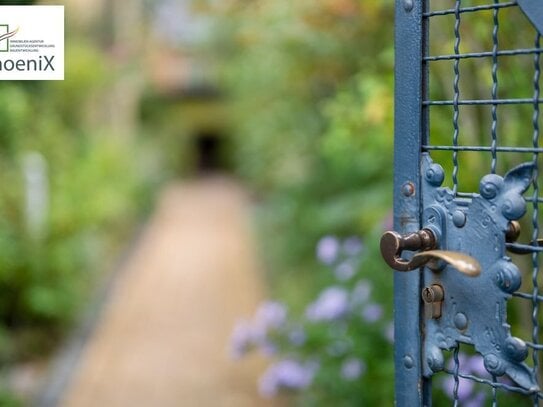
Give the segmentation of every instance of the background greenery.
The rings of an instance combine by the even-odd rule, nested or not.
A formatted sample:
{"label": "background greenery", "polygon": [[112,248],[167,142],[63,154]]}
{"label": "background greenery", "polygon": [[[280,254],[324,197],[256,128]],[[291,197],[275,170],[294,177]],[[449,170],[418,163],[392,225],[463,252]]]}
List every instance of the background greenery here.
{"label": "background greenery", "polygon": [[[333,234],[341,239],[351,235],[362,236],[365,248],[355,279],[343,285],[351,290],[357,279],[366,278],[373,282],[373,299],[385,306],[384,320],[391,320],[391,277],[377,255],[378,236],[391,221],[391,196],[393,125],[393,2],[264,0],[257,2],[234,1],[201,8],[216,17],[216,35],[208,51],[216,62],[218,82],[225,88],[231,114],[231,130],[238,173],[255,190],[260,201],[255,218],[260,225],[262,252],[268,263],[271,294],[288,303],[289,313],[302,319],[304,307],[325,287],[336,284],[332,268],[319,264],[315,255],[315,246],[324,235]],[[345,382],[338,378],[338,366],[345,355],[335,358],[320,357],[321,366],[313,386],[302,394],[300,403],[311,405],[389,405],[393,404],[392,345],[382,338],[382,325],[362,324],[354,319],[348,335],[369,369],[358,382]],[[326,348],[332,340],[328,334],[335,324],[307,327],[310,345],[298,355],[303,359],[326,354]]]}
{"label": "background greenery", "polygon": [[[216,31],[208,51],[217,66],[217,79],[228,95],[237,171],[261,197],[256,217],[260,224],[262,253],[267,260],[272,295],[284,300],[293,314],[303,321],[303,310],[324,288],[337,283],[333,278],[334,267],[322,267],[315,257],[315,248],[320,238],[326,235],[362,237],[366,251],[359,264],[356,279],[370,279],[375,286],[374,299],[385,306],[385,319],[391,319],[392,277],[380,260],[376,244],[383,229],[391,227],[393,116],[393,1],[374,2],[351,0],[288,1],[278,0],[251,2],[234,0],[227,3],[197,2],[203,11],[215,17]],[[371,369],[356,383],[342,384],[331,360],[322,365],[313,386],[303,392],[299,400],[302,405],[377,405],[392,405],[392,350],[386,342],[374,343],[379,334],[363,324],[351,337],[355,347]],[[499,94],[503,97],[533,97],[533,56],[499,60]],[[500,145],[527,145],[533,106],[499,107],[497,127]],[[485,58],[461,63],[461,93],[463,99],[489,99],[492,86],[492,59]],[[517,7],[500,12],[499,49],[532,48],[535,32]],[[492,11],[463,15],[461,52],[476,52],[492,49]],[[491,112],[489,106],[461,107],[461,144],[489,145],[491,138]],[[462,191],[477,191],[480,178],[490,171],[490,154],[460,153],[460,186]],[[452,54],[454,44],[454,15],[435,18],[430,27],[430,55]],[[453,61],[431,64],[430,97],[437,100],[452,99]],[[431,142],[435,145],[452,143],[452,107],[432,109],[430,119]],[[499,155],[497,171],[501,175],[516,164],[533,159],[529,154]],[[449,174],[444,185],[451,186],[452,158],[450,153],[435,152],[431,155]],[[312,355],[322,355],[327,342],[325,328],[321,327],[313,344]],[[518,315],[530,311],[517,303],[510,311],[510,322],[519,323]],[[447,396],[441,392],[443,380],[436,379],[436,403],[447,403]],[[453,8],[451,1],[431,1],[432,10]],[[291,348],[279,352],[282,357],[295,354],[304,359],[309,349],[295,351]],[[529,240],[530,227],[525,223],[521,240]],[[508,401],[517,406],[519,401],[514,397]],[[529,337],[527,325],[520,329]]]}
{"label": "background greenery", "polygon": [[[143,95],[137,129],[128,137],[120,136],[105,118],[109,91],[124,72],[111,69],[112,56],[100,45],[75,34],[68,40],[66,54],[66,81],[57,83],[5,82],[0,87],[0,406],[12,399],[2,387],[2,368],[38,356],[55,347],[85,305],[95,285],[149,208],[152,189],[167,175],[191,172],[196,157],[188,134],[202,125],[226,136],[225,164],[254,191],[261,252],[267,266],[270,295],[286,303],[291,322],[303,321],[305,308],[327,287],[340,285],[352,292],[359,280],[372,281],[372,300],[384,308],[380,323],[366,325],[355,318],[337,323],[307,325],[308,343],[296,351],[283,343],[276,354],[308,358],[324,354],[336,332],[344,333],[367,368],[360,380],[349,382],[338,380],[338,367],[345,355],[321,357],[321,367],[313,385],[295,398],[301,405],[393,405],[392,345],[383,337],[383,330],[392,319],[392,275],[379,258],[377,243],[383,230],[391,228],[393,116],[393,1],[335,0],[233,0],[217,2],[194,0],[195,10],[212,20],[212,37],[197,50],[199,57],[209,65],[222,97],[206,102],[163,97],[150,90]],[[48,163],[50,208],[44,236],[38,239],[27,231],[24,211],[25,199],[22,163],[28,152],[39,152]],[[350,236],[359,236],[364,248],[356,263],[356,275],[346,281],[337,281],[337,264],[325,265],[316,257],[316,246],[323,237],[333,235],[340,241]],[[512,97],[530,97],[531,76],[521,74],[532,69],[532,59],[504,60],[502,68],[514,74],[500,77],[500,91]],[[490,112],[481,107],[463,110],[462,143],[488,145]],[[520,143],[532,124],[523,119],[531,108],[521,106],[502,110],[498,127],[503,143]],[[488,98],[491,67],[486,60],[462,64],[462,75],[470,85],[461,90],[466,97]],[[518,12],[501,22],[500,39],[502,48],[531,47],[531,30]],[[464,190],[476,191],[480,177],[488,172],[490,157],[461,153],[461,184]],[[466,52],[492,48],[492,39],[485,30],[489,21],[468,21],[461,49]],[[432,67],[431,98],[452,99],[452,69],[449,61]],[[449,18],[432,27],[431,54],[453,52],[453,24]],[[431,132],[434,144],[450,143],[452,129],[450,108],[432,111]],[[532,157],[520,155],[498,161],[498,173]],[[451,173],[450,153],[437,153],[432,156]],[[519,321],[524,310],[517,306],[509,311],[513,322]],[[436,404],[447,402],[444,394],[439,393]]]}
{"label": "background greenery", "polygon": [[[151,203],[151,192],[163,174],[153,166],[155,151],[141,132],[125,137],[113,128],[110,121],[104,119],[107,108],[103,103],[117,78],[111,71],[110,60],[100,45],[74,35],[66,42],[66,79],[61,82],[0,82],[0,378],[0,405],[20,405],[8,391],[5,378],[12,366],[45,358],[56,348],[88,305],[96,288],[107,275],[117,260],[120,252],[128,247]],[[37,234],[28,229],[26,184],[23,167],[28,153],[41,156],[47,167],[45,181],[48,189],[43,232]]]}
{"label": "background greenery", "polygon": [[270,249],[272,257],[281,259],[283,267],[290,262],[297,270],[301,259],[312,259],[315,245],[319,238],[331,232],[343,235],[367,233],[374,228],[377,220],[384,221],[390,210],[392,162],[392,81],[393,63],[392,30],[382,22],[392,20],[392,2],[372,3],[351,1],[335,2],[300,1],[295,3],[284,1],[265,1],[256,3],[234,2],[213,12],[220,13],[216,41],[212,53],[218,66],[218,79],[229,97],[234,147],[238,172],[264,199],[266,207],[262,212],[268,236],[279,237]]}

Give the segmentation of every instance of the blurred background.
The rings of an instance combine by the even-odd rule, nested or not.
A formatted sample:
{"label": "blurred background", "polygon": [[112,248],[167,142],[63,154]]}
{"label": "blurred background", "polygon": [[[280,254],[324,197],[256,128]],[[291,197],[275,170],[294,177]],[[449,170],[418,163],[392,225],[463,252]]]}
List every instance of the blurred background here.
{"label": "blurred background", "polygon": [[[71,0],[65,2],[65,81],[0,82],[0,406],[233,406],[300,405],[323,406],[393,405],[392,274],[382,261],[377,248],[380,234],[392,228],[393,116],[393,1],[333,0]],[[519,145],[531,125],[532,106],[507,106],[507,119],[497,123],[504,144]],[[479,106],[463,111],[462,134],[470,144],[486,145],[490,129],[490,109]],[[492,84],[491,60],[462,63],[462,75],[471,81],[461,92],[485,99]],[[509,71],[499,89],[517,98],[531,85],[532,59],[500,64]],[[514,48],[534,33],[518,9],[501,22],[499,38],[504,48]],[[429,95],[434,99],[452,99],[454,74],[450,60],[433,64]],[[491,156],[461,154],[463,190],[476,191],[480,177],[489,171]],[[492,16],[482,19],[465,24],[462,49],[474,52],[492,49],[492,35],[483,36]],[[447,17],[431,27],[431,54],[451,54],[454,47],[454,21]],[[431,129],[434,143],[449,144],[453,132],[451,107],[432,110]],[[466,405],[484,405],[490,391],[461,380],[459,399]],[[451,377],[438,377],[434,382],[435,405],[450,404],[454,383]],[[528,311],[522,305],[510,307],[510,319],[522,333],[529,331]],[[485,376],[482,360],[468,350],[459,354],[468,370]],[[435,152],[432,156],[451,174],[451,152]],[[499,174],[531,155],[498,161]],[[453,8],[453,0],[432,0],[434,9]],[[46,1],[6,1],[1,4],[54,4]],[[465,0],[467,7],[488,2]],[[507,405],[520,405],[514,396]]]}
{"label": "blurred background", "polygon": [[[324,0],[215,1],[195,0],[73,0],[65,2],[66,76],[63,82],[1,82],[0,90],[0,406],[287,405],[300,402],[315,405],[393,404],[391,278],[375,253],[379,234],[391,224],[393,23],[392,1]],[[1,4],[44,4],[48,1],[10,1]]]}
{"label": "blurred background", "polygon": [[[1,82],[0,91],[0,406],[130,406],[393,405],[392,316],[392,275],[379,256],[377,246],[382,231],[392,228],[393,64],[393,1],[333,0],[66,0],[65,80],[61,82]],[[476,157],[463,161],[465,185],[475,188],[488,165]],[[444,66],[431,96],[450,100],[452,68]],[[432,117],[432,132],[448,140],[452,132],[449,110]],[[444,24],[444,34],[435,33],[436,52],[453,52],[452,28]],[[476,83],[488,83],[490,68],[474,64],[466,69]],[[486,138],[479,110],[467,120],[474,138]],[[436,405],[452,394],[453,381],[436,380]],[[482,404],[485,399],[473,388],[464,387],[464,400]],[[523,120],[514,114],[503,124],[514,136]],[[519,16],[502,31],[517,37]],[[6,1],[1,4],[49,4],[45,1]],[[529,83],[530,79],[517,76],[510,87]],[[451,157],[437,155],[450,173]],[[451,1],[436,0],[437,7],[451,7]],[[511,68],[520,73],[530,62]]]}

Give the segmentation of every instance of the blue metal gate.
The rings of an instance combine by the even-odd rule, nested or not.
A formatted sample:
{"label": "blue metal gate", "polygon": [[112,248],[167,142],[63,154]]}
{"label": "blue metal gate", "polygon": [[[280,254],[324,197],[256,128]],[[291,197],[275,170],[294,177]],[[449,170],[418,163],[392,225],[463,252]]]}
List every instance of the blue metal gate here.
{"label": "blue metal gate", "polygon": [[543,18],[543,0],[396,0],[396,30],[394,231],[385,233],[380,244],[384,259],[395,270],[395,329],[396,399],[399,406],[431,405],[432,399],[445,398],[440,389],[450,383],[450,396],[452,405],[538,405],[542,397],[542,350],[539,326],[543,317],[540,312],[543,293],[539,262],[543,244],[540,238],[541,204],[538,176],[543,148],[539,144],[542,99],[540,88]]}

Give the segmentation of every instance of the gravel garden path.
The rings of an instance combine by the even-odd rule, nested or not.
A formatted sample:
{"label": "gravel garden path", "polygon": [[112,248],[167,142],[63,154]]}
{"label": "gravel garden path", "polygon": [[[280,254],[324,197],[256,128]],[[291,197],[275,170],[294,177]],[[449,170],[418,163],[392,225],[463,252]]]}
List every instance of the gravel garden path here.
{"label": "gravel garden path", "polygon": [[162,194],[156,209],[133,254],[125,264],[113,288],[97,325],[83,351],[76,371],[62,398],[62,407],[217,406],[265,406],[273,404],[257,395],[257,378],[267,363],[257,355],[233,362],[228,353],[228,342],[233,324],[239,317],[250,316],[263,296],[263,287],[253,244],[249,215],[250,210],[248,197],[238,185],[228,179],[216,177],[188,183],[170,185]]}

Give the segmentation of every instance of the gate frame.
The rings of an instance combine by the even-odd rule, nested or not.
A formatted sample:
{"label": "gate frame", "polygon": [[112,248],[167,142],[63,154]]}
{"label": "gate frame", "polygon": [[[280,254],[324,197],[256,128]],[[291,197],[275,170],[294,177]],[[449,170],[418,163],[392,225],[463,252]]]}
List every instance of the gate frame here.
{"label": "gate frame", "polygon": [[[417,231],[421,228],[421,149],[423,139],[427,139],[427,109],[423,109],[422,101],[427,89],[425,81],[427,77],[426,66],[422,61],[427,25],[422,16],[426,6],[426,0],[395,0],[395,81],[394,158],[394,230],[404,234]],[[421,315],[421,291],[423,275],[420,271],[415,270],[407,273],[394,272],[395,384],[395,395],[396,405],[406,407],[431,405],[431,381],[422,377],[423,322]]]}

